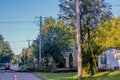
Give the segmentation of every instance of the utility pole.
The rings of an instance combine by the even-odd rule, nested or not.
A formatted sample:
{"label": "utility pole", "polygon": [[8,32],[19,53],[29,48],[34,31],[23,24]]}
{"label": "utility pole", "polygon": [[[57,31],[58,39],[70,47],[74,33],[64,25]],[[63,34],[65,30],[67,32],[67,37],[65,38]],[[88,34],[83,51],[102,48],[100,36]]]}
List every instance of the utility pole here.
{"label": "utility pole", "polygon": [[39,61],[41,58],[41,51],[42,53],[41,48],[41,33],[42,29],[41,31],[42,23],[42,16],[40,16],[40,34],[39,47]]}
{"label": "utility pole", "polygon": [[75,0],[76,6],[76,25],[77,31],[76,29],[77,33],[77,41],[78,55],[78,80],[82,80],[82,54],[81,51],[82,53],[81,48],[81,41],[82,43],[81,38],[81,32],[82,34],[81,30],[80,17],[80,4],[79,0]]}
{"label": "utility pole", "polygon": [[42,16],[40,16],[40,25],[38,26],[40,26],[39,39],[39,60],[41,60],[41,33],[42,29],[41,31],[42,23]]}
{"label": "utility pole", "polygon": [[30,48],[30,40],[26,40],[28,41],[28,48]]}
{"label": "utility pole", "polygon": [[29,60],[30,56],[29,58],[30,54],[30,40],[26,40],[28,41],[28,63],[29,65]]}
{"label": "utility pole", "polygon": [[42,16],[38,17],[34,17],[36,18],[39,18],[40,23],[39,24],[39,56],[38,63],[40,61],[41,57],[41,33],[42,21]]}
{"label": "utility pole", "polygon": [[[25,53],[23,54],[24,58],[24,68],[25,66]],[[24,49],[23,48],[23,50],[24,50]]]}

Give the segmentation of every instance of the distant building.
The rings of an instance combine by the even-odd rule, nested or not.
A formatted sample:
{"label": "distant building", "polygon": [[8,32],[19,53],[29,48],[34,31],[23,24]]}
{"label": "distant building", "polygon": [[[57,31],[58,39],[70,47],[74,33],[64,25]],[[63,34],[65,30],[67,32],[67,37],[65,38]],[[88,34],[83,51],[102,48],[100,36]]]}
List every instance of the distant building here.
{"label": "distant building", "polygon": [[113,69],[120,68],[120,48],[108,48],[102,52],[103,53],[99,55],[98,60],[98,68],[102,68],[105,67]]}
{"label": "distant building", "polygon": [[[65,60],[66,66],[67,67],[69,68],[70,66],[70,62],[72,65],[72,67],[77,67],[77,50],[76,45],[72,44],[70,45],[70,49],[62,54],[65,54],[63,55]],[[72,61],[71,62],[70,57],[72,57]]]}

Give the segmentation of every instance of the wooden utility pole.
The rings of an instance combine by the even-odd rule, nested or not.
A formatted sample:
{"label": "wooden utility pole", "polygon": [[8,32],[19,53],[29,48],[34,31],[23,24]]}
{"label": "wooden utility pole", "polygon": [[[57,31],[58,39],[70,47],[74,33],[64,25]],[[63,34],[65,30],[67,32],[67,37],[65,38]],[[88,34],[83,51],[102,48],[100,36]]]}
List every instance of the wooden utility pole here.
{"label": "wooden utility pole", "polygon": [[80,21],[80,5],[78,4],[80,4],[79,0],[75,0],[76,6],[76,21],[77,35],[77,41],[78,55],[78,80],[82,80],[82,59],[81,46],[81,32],[82,34],[81,30],[80,26],[81,28],[80,24],[81,26]]}
{"label": "wooden utility pole", "polygon": [[30,53],[30,40],[26,40],[28,41],[28,56],[27,54],[28,58],[28,65],[29,65]]}
{"label": "wooden utility pole", "polygon": [[41,33],[42,21],[42,16],[40,16],[40,23],[39,28],[40,26],[39,38],[39,62],[41,58]]}
{"label": "wooden utility pole", "polygon": [[28,41],[28,48],[30,48],[30,40],[26,40]]}
{"label": "wooden utility pole", "polygon": [[41,57],[41,33],[42,21],[42,16],[38,17],[34,17],[36,18],[39,18],[39,23],[40,21],[39,26],[39,51],[38,62],[39,64]]}

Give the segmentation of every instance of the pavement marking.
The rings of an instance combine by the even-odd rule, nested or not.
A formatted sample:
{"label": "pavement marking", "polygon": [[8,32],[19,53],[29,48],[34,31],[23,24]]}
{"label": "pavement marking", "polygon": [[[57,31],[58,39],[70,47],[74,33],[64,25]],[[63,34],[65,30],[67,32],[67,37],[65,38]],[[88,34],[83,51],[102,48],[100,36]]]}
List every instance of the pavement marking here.
{"label": "pavement marking", "polygon": [[17,72],[14,72],[14,80],[18,80]]}

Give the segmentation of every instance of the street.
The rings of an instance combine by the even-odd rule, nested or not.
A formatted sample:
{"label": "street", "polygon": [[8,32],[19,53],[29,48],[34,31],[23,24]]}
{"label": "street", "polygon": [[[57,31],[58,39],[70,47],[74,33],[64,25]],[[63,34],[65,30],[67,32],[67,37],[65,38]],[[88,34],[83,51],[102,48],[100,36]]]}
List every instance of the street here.
{"label": "street", "polygon": [[0,70],[0,80],[42,80],[40,79],[31,73],[24,72],[20,72],[8,71]]}

